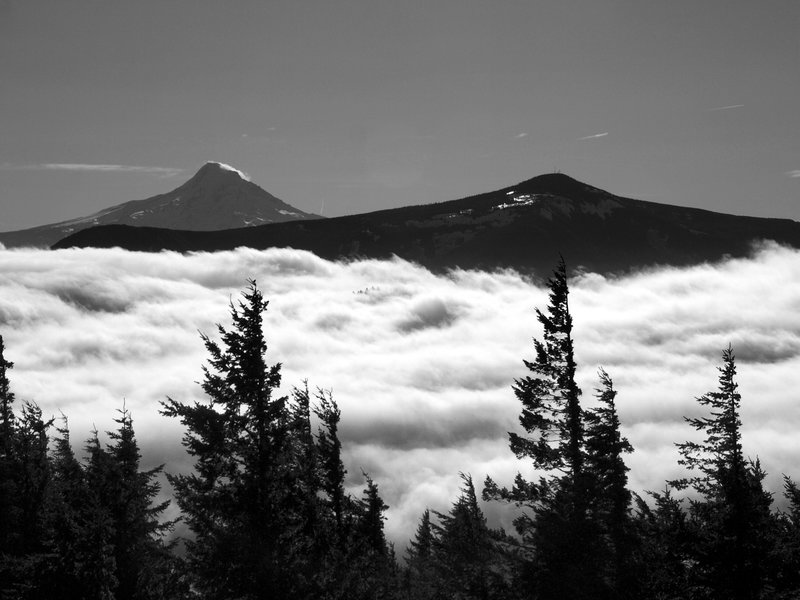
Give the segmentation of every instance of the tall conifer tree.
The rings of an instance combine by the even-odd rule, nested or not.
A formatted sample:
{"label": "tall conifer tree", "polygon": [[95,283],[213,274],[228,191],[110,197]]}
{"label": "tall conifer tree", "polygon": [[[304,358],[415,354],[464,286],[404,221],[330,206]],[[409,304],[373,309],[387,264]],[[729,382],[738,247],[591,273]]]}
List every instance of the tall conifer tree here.
{"label": "tall conifer tree", "polygon": [[514,391],[522,406],[519,421],[528,436],[509,432],[510,446],[517,457],[531,459],[534,468],[551,473],[537,481],[527,481],[519,474],[512,489],[500,488],[488,477],[483,497],[512,501],[529,509],[533,513],[520,515],[515,524],[532,552],[531,577],[535,595],[540,599],[581,598],[598,598],[605,594],[607,585],[603,580],[601,532],[593,516],[593,476],[587,469],[587,453],[585,437],[585,415],[580,403],[581,391],[577,385],[566,265],[562,258],[549,281],[549,303],[546,314],[536,309],[537,317],[543,328],[543,339],[534,339],[535,359],[524,362],[530,374],[516,381]]}
{"label": "tall conifer tree", "polygon": [[89,598],[112,599],[118,584],[113,544],[114,532],[112,521],[105,507],[101,505],[97,490],[92,488],[86,476],[85,470],[76,457],[71,446],[67,419],[64,415],[62,425],[58,427],[51,454],[52,478],[46,512],[46,522],[49,535],[48,551],[58,558],[51,562],[47,573],[40,580],[40,596],[45,597],[60,597],[66,600]]}
{"label": "tall conifer tree", "polygon": [[441,584],[441,580],[437,577],[434,562],[434,538],[430,514],[430,510],[426,509],[422,516],[414,537],[410,542],[406,555],[407,561],[405,583],[405,587],[410,598],[414,600],[429,600],[435,597],[436,591]]}
{"label": "tall conifer tree", "polygon": [[431,524],[433,531],[433,555],[437,578],[439,597],[449,597],[480,600],[505,600],[516,597],[511,584],[512,577],[508,568],[509,562],[502,552],[500,542],[506,542],[504,533],[489,529],[485,516],[479,505],[471,475],[461,474],[463,483],[460,495],[447,514],[435,512],[439,519],[439,524]]}
{"label": "tall conifer tree", "polygon": [[634,449],[620,431],[620,421],[616,407],[616,391],[609,375],[601,368],[599,372],[601,387],[596,393],[598,405],[585,413],[586,431],[587,467],[593,478],[595,487],[594,514],[607,542],[605,551],[606,579],[614,596],[618,598],[629,598],[638,597],[637,575],[634,565],[635,536],[632,529],[631,512],[632,494],[628,488],[627,468],[623,456]]}
{"label": "tall conifer tree", "polygon": [[265,360],[267,346],[262,329],[262,318],[268,304],[253,280],[241,301],[230,304],[231,329],[217,325],[220,343],[203,334],[202,338],[210,357],[208,365],[203,367],[204,377],[202,387],[208,398],[206,403],[184,404],[169,398],[163,405],[162,414],[180,419],[187,429],[183,443],[195,460],[195,473],[170,477],[178,502],[196,539],[188,543],[188,556],[197,580],[197,588],[209,598],[254,598],[269,589],[275,597],[288,597],[293,591],[285,537],[287,529],[281,510],[289,494],[284,484],[290,464],[287,459],[290,419],[286,397],[275,397],[281,380],[279,364],[268,366]]}
{"label": "tall conifer tree", "polygon": [[686,419],[689,424],[705,437],[701,442],[689,441],[677,445],[683,458],[678,462],[698,474],[673,483],[679,488],[692,487],[701,497],[691,502],[691,512],[698,525],[696,549],[697,568],[695,572],[697,584],[706,588],[715,599],[752,600],[760,597],[764,584],[765,562],[769,552],[769,536],[763,535],[770,529],[770,511],[771,495],[762,489],[763,474],[759,464],[746,461],[741,444],[740,396],[735,378],[736,368],[733,351],[730,346],[722,354],[723,364],[719,369],[719,386],[717,391],[708,393],[698,399],[698,403],[709,410],[710,416]]}
{"label": "tall conifer tree", "polygon": [[14,465],[12,449],[14,440],[15,417],[13,409],[14,397],[8,377],[8,371],[13,368],[13,362],[7,360],[4,355],[5,349],[2,336],[0,336],[0,555],[10,552],[14,537],[15,520],[20,516],[16,514],[17,508],[13,501],[18,495],[17,486],[14,475]]}

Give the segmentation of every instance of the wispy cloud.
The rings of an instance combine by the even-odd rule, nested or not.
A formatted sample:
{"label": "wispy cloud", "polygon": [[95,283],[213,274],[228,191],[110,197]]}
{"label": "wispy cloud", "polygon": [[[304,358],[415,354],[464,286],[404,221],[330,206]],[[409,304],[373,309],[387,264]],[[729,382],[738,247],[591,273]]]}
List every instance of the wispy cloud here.
{"label": "wispy cloud", "polygon": [[530,134],[523,132],[514,136],[516,140],[517,139],[521,139],[526,137]]}
{"label": "wispy cloud", "polygon": [[109,164],[65,163],[49,163],[19,164],[5,163],[0,165],[0,169],[5,170],[50,171],[96,172],[103,173],[138,173],[155,174],[164,177],[171,177],[181,173],[183,169],[164,167],[131,165]]}
{"label": "wispy cloud", "polygon": [[789,176],[793,178],[800,178],[800,169],[794,169],[796,170],[791,170],[786,173]]}
{"label": "wispy cloud", "polygon": [[729,105],[716,107],[708,109],[710,111],[717,111],[728,110],[733,109],[742,108],[746,105],[741,104],[737,104],[735,105]]}
{"label": "wispy cloud", "polygon": [[582,141],[587,140],[601,138],[609,135],[608,131],[602,133],[590,135],[584,137],[578,138],[578,141]]}

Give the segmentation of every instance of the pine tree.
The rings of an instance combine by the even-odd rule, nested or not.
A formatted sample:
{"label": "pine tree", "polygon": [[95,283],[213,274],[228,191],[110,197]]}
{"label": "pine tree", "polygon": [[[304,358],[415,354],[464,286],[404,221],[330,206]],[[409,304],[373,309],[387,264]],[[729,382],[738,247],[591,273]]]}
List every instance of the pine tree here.
{"label": "pine tree", "polygon": [[532,514],[523,514],[514,523],[533,553],[532,579],[538,598],[600,598],[606,591],[602,576],[602,550],[599,527],[592,517],[593,497],[592,477],[586,466],[585,416],[580,404],[581,391],[575,381],[576,366],[572,337],[572,318],[569,311],[566,265],[562,259],[548,283],[550,291],[547,315],[537,309],[536,315],[544,330],[543,340],[534,340],[535,360],[524,362],[531,374],[516,381],[514,391],[523,406],[519,421],[528,436],[509,433],[510,447],[517,457],[530,459],[535,468],[551,474],[531,483],[518,474],[512,489],[500,488],[488,477],[483,494],[486,499],[503,499],[528,508]]}
{"label": "pine tree", "polygon": [[268,304],[253,280],[240,302],[230,304],[231,328],[217,327],[221,343],[201,335],[210,356],[202,385],[209,402],[189,405],[169,399],[163,404],[162,414],[180,419],[187,429],[183,442],[188,452],[195,460],[195,473],[169,477],[186,520],[197,538],[187,544],[189,563],[196,578],[195,587],[208,598],[255,598],[269,590],[273,597],[303,597],[309,584],[302,554],[298,549],[307,547],[308,540],[303,539],[303,519],[311,518],[297,509],[298,494],[309,497],[311,482],[297,480],[296,467],[309,442],[307,405],[292,409],[287,397],[275,397],[281,381],[280,363],[269,367],[265,361],[267,346],[262,329],[262,320]]}
{"label": "pine tree", "polygon": [[775,598],[784,599],[797,598],[800,594],[800,487],[789,477],[784,474],[784,496],[788,506],[777,514],[775,521],[775,537],[776,541],[769,560],[771,581],[775,589]]}
{"label": "pine tree", "polygon": [[641,497],[636,497],[637,510],[634,522],[640,547],[639,552],[640,562],[636,571],[639,587],[643,592],[641,597],[648,597],[660,600],[690,598],[698,597],[690,590],[690,576],[694,563],[690,551],[694,541],[691,527],[679,499],[675,498],[670,487],[666,487],[663,492],[648,492],[653,499],[655,505],[652,509]]}
{"label": "pine tree", "polygon": [[43,518],[46,496],[50,478],[50,467],[47,456],[48,442],[48,430],[52,423],[43,419],[41,409],[33,402],[24,402],[21,413],[11,426],[12,438],[10,449],[10,490],[13,495],[7,499],[8,521],[4,537],[5,547],[0,550],[0,593],[8,593],[9,588],[16,591],[11,596],[23,598],[35,597],[34,592],[39,574],[46,559],[46,535]]}
{"label": "pine tree", "polygon": [[331,394],[318,389],[316,398],[317,402],[313,410],[320,422],[316,442],[318,459],[321,472],[321,486],[326,498],[325,502],[332,520],[332,527],[333,533],[331,537],[336,547],[341,551],[348,535],[348,525],[346,517],[348,502],[344,485],[346,473],[341,456],[342,447],[338,435],[338,428],[341,416],[341,412]]}
{"label": "pine tree", "polygon": [[107,432],[111,442],[104,451],[109,467],[94,487],[112,520],[114,557],[116,568],[115,572],[119,585],[116,594],[116,600],[140,599],[147,597],[147,589],[162,589],[163,585],[153,580],[159,570],[160,562],[170,560],[163,538],[175,525],[172,521],[161,522],[160,517],[170,504],[169,500],[155,502],[161,488],[156,478],[163,470],[163,465],[144,471],[139,470],[141,456],[136,439],[130,412],[124,406],[115,422],[119,425],[117,430]]}
{"label": "pine tree", "polygon": [[431,525],[434,534],[432,544],[438,592],[440,597],[481,600],[512,598],[510,562],[501,549],[501,542],[507,541],[501,532],[495,532],[488,528],[485,516],[479,506],[471,475],[461,474],[463,484],[460,495],[447,514],[435,512],[440,523]]}
{"label": "pine tree", "polygon": [[33,402],[24,401],[20,415],[15,415],[13,408],[14,395],[11,391],[8,372],[14,365],[4,357],[5,346],[0,335],[0,598],[35,598],[37,582],[47,561],[44,516],[46,499],[51,473],[48,457],[48,432],[53,420],[44,420],[41,409]]}
{"label": "pine tree", "polygon": [[524,364],[532,374],[517,381],[513,390],[523,406],[519,424],[533,437],[524,437],[514,433],[509,433],[511,450],[520,458],[531,458],[537,468],[563,471],[568,475],[570,483],[574,488],[576,511],[586,510],[588,504],[585,490],[580,488],[584,474],[584,425],[580,399],[581,392],[575,381],[576,366],[572,338],[572,318],[569,311],[566,266],[562,259],[548,283],[550,290],[547,316],[536,308],[537,317],[544,330],[543,340],[534,340],[536,356],[533,362],[525,360]]}
{"label": "pine tree", "polygon": [[384,512],[389,508],[384,502],[379,493],[378,486],[368,474],[364,473],[367,484],[360,502],[361,508],[361,516],[359,528],[360,535],[364,542],[366,551],[369,555],[374,556],[378,561],[387,555],[387,547],[383,524],[385,519]]}
{"label": "pine tree", "polygon": [[327,542],[324,538],[320,491],[322,487],[317,449],[312,432],[310,396],[306,385],[301,389],[294,389],[287,405],[288,423],[283,486],[286,490],[279,512],[284,522],[284,529],[279,542],[285,549],[285,560],[293,566],[293,575],[296,581],[293,594],[296,598],[304,594],[316,594],[319,590],[319,580],[318,571],[327,550]]}
{"label": "pine tree", "polygon": [[769,530],[771,495],[763,490],[762,482],[764,475],[759,464],[746,461],[741,444],[740,396],[735,378],[737,369],[730,345],[722,354],[723,366],[718,368],[720,373],[718,390],[698,398],[698,403],[709,410],[710,416],[685,419],[693,428],[705,436],[701,442],[688,441],[677,445],[682,457],[680,463],[698,475],[673,482],[679,488],[692,487],[701,497],[691,502],[692,517],[700,523],[697,547],[698,583],[705,586],[715,598],[751,600],[760,597],[764,584],[765,561],[769,552],[769,539],[762,534]]}
{"label": "pine tree", "polygon": [[368,600],[375,598],[392,598],[399,584],[393,548],[387,544],[384,531],[385,512],[388,508],[381,497],[378,486],[370,476],[365,473],[366,485],[359,500],[346,497],[344,515],[347,537],[343,545],[343,550],[334,552],[330,558],[331,564],[336,570],[329,578],[329,584],[325,589],[325,598]]}
{"label": "pine tree", "polygon": [[632,495],[627,486],[628,482],[627,474],[629,470],[624,461],[624,454],[631,453],[633,449],[628,440],[621,435],[620,426],[615,400],[617,394],[610,376],[601,368],[599,374],[602,388],[597,390],[598,407],[585,412],[586,429],[587,467],[594,480],[596,498],[594,508],[594,515],[602,528],[606,541],[606,580],[615,597],[630,598],[638,596],[634,559],[635,541],[630,514]]}
{"label": "pine tree", "polygon": [[434,563],[434,538],[430,514],[430,510],[426,509],[422,516],[414,537],[410,542],[406,552],[407,564],[406,569],[405,586],[408,596],[414,600],[429,600],[435,597],[436,590],[441,582],[437,579]]}
{"label": "pine tree", "polygon": [[49,490],[45,519],[48,535],[48,552],[56,558],[50,562],[48,570],[40,576],[37,592],[38,597],[55,597],[78,600],[86,598],[96,598],[100,600],[112,600],[118,583],[115,573],[116,567],[112,542],[114,535],[112,521],[105,507],[101,505],[96,490],[91,488],[83,467],[75,456],[71,446],[67,417],[62,415],[62,425],[56,429],[59,435],[54,439],[54,447],[51,453],[52,478]]}
{"label": "pine tree", "polygon": [[5,359],[4,353],[5,349],[2,336],[0,336],[0,556],[10,552],[14,543],[15,527],[19,517],[14,499],[19,497],[14,476],[14,464],[12,450],[14,439],[15,417],[13,409],[14,395],[10,388],[10,383],[8,377],[8,371],[13,368],[13,363]]}

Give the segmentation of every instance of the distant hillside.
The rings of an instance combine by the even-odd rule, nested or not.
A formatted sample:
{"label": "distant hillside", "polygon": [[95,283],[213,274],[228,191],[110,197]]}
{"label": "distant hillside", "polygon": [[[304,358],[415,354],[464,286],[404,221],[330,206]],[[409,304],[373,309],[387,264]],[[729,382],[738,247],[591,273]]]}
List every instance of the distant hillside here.
{"label": "distant hillside", "polygon": [[260,225],[290,221],[319,218],[288,205],[248,180],[239,170],[221,163],[208,162],[187,182],[170,192],[142,200],[131,201],[108,208],[89,216],[14,232],[0,233],[0,242],[8,247],[21,246],[33,246],[48,247],[68,235],[94,226],[116,224],[202,231],[208,231]]}
{"label": "distant hillside", "polygon": [[215,251],[244,246],[256,248],[291,247],[308,250],[327,259],[344,259],[356,257],[385,258],[396,255],[436,270],[459,267],[489,269],[512,268],[525,272],[549,273],[561,253],[572,267],[582,266],[597,272],[617,272],[655,264],[681,265],[717,260],[727,255],[740,256],[748,253],[754,241],[768,239],[800,248],[800,224],[795,221],[736,216],[618,197],[560,174],[548,174],[493,192],[452,201],[321,220],[291,222],[215,232],[195,232],[107,225],[83,231],[62,240],[56,247],[102,247],[119,246],[133,250]]}

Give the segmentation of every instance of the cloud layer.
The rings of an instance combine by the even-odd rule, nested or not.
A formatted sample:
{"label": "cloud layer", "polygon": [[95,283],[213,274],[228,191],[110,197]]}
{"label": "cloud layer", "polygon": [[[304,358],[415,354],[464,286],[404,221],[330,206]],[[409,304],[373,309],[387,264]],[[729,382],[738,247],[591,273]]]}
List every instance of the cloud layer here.
{"label": "cloud layer", "polygon": [[166,178],[174,176],[183,172],[183,169],[165,167],[130,165],[108,164],[66,163],[43,163],[19,165],[15,165],[6,163],[0,166],[2,170],[47,171],[62,171],[85,172],[112,173],[139,173],[156,174]]}
{"label": "cloud layer", "polygon": [[[526,372],[521,360],[532,356],[531,338],[541,334],[533,309],[547,305],[546,291],[514,273],[460,272],[441,277],[401,260],[330,263],[305,252],[288,249],[260,251],[246,249],[214,254],[141,254],[117,250],[70,250],[52,251],[0,250],[0,332],[5,338],[7,358],[17,364],[10,377],[18,398],[36,400],[47,414],[67,413],[74,440],[84,440],[93,426],[106,431],[123,402],[130,408],[147,465],[166,462],[169,472],[190,468],[180,443],[180,425],[158,415],[159,401],[168,396],[184,401],[200,399],[201,366],[206,358],[198,330],[214,334],[214,323],[228,324],[228,303],[254,277],[271,303],[264,322],[270,362],[282,362],[285,392],[308,378],[310,387],[330,388],[343,411],[342,434],[352,493],[360,493],[362,468],[375,477],[389,506],[387,532],[402,548],[425,507],[445,511],[458,493],[460,471],[471,472],[477,482],[489,473],[500,483],[509,483],[516,472],[530,473],[529,466],[514,459],[507,447],[507,431],[516,430],[519,407],[510,385]],[[782,470],[792,474],[800,460],[800,402],[800,252],[769,246],[750,259],[683,269],[660,269],[614,279],[586,273],[571,283],[579,382],[590,404],[601,364],[614,378],[624,430],[637,451],[628,460],[633,489],[661,489],[664,479],[680,475],[674,443],[692,437],[682,417],[697,414],[696,397],[716,387],[721,350],[731,342],[738,359],[746,454],[760,456],[775,490]],[[508,527],[510,514],[493,505],[486,510]]]}

